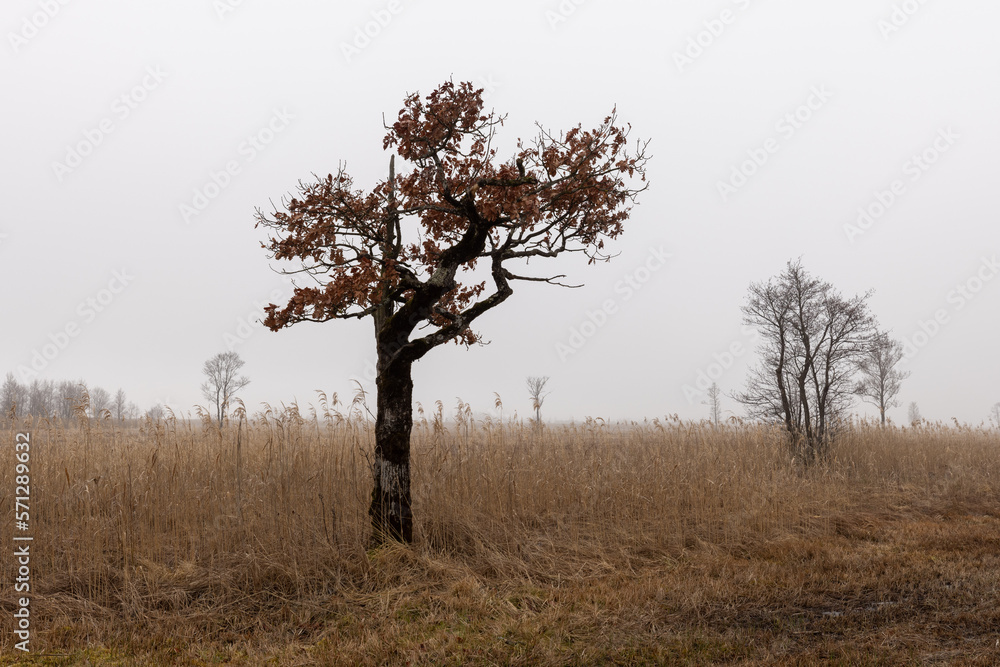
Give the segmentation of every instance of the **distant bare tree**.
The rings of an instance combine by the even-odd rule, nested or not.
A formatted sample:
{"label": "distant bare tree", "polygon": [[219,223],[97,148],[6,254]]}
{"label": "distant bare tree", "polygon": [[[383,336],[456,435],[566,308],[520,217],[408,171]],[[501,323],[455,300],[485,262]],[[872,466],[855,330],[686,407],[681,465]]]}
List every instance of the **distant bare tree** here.
{"label": "distant bare tree", "polygon": [[917,402],[911,402],[908,407],[908,419],[911,425],[914,426],[918,425],[922,421],[922,417]]}
{"label": "distant bare tree", "polygon": [[126,395],[123,389],[119,388],[114,397],[112,405],[112,411],[116,420],[121,421],[125,418],[126,412],[128,407]]}
{"label": "distant bare tree", "polygon": [[79,401],[79,396],[82,388],[80,383],[66,380],[59,383],[57,389],[57,403],[55,407],[56,415],[62,419],[67,420],[73,418],[73,408]]}
{"label": "distant bare tree", "polygon": [[56,413],[56,386],[53,380],[49,380],[43,381],[36,378],[27,389],[28,406],[25,412],[33,416],[46,418],[51,417]]}
{"label": "distant bare tree", "polygon": [[710,413],[710,419],[714,425],[718,426],[721,419],[721,392],[717,384],[713,382],[711,386],[707,391],[708,398],[704,403],[708,405]]}
{"label": "distant bare tree", "polygon": [[865,346],[857,363],[860,379],[855,388],[855,393],[863,399],[875,405],[880,411],[881,425],[886,425],[886,409],[899,405],[896,397],[900,390],[902,381],[909,377],[910,371],[900,371],[896,367],[904,355],[902,343],[889,337],[887,333],[877,332]]}
{"label": "distant bare tree", "polygon": [[992,406],[991,413],[991,417],[995,425],[1000,429],[1000,401]]}
{"label": "distant bare tree", "polygon": [[0,409],[2,412],[0,419],[5,419],[12,416],[15,417],[26,414],[27,404],[27,389],[17,381],[13,373],[8,373],[6,377],[0,393]]}
{"label": "distant bare tree", "polygon": [[111,396],[108,391],[100,387],[94,387],[90,392],[90,399],[91,413],[94,418],[100,418],[101,413],[111,405]]}
{"label": "distant bare tree", "polygon": [[532,402],[532,406],[536,414],[536,424],[540,426],[541,422],[540,411],[545,398],[548,393],[543,391],[550,377],[535,377],[533,376],[526,379],[526,384],[529,391],[529,396]]}
{"label": "distant bare tree", "polygon": [[782,422],[801,453],[810,460],[826,450],[833,429],[852,402],[856,363],[875,329],[875,322],[867,307],[868,294],[845,299],[828,283],[811,276],[798,261],[789,261],[784,272],[765,283],[751,283],[747,304],[743,307],[744,323],[757,328],[761,335],[761,364],[751,372],[746,389],[735,398],[743,403],[752,417]]}
{"label": "distant bare tree", "polygon": [[164,418],[165,412],[163,406],[160,404],[156,404],[152,407],[146,411],[146,417],[154,421],[159,420]]}
{"label": "distant bare tree", "polygon": [[203,397],[216,409],[218,424],[221,426],[231,400],[237,392],[249,384],[250,380],[244,376],[236,375],[245,363],[236,352],[229,351],[218,354],[206,361],[203,367],[203,372],[207,380],[202,386]]}

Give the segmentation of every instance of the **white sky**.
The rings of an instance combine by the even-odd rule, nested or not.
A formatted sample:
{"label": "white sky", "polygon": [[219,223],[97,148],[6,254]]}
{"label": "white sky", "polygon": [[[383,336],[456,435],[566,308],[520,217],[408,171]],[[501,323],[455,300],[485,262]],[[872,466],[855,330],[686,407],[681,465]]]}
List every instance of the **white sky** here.
{"label": "white sky", "polygon": [[[577,290],[521,284],[509,302],[480,320],[487,347],[435,349],[415,367],[416,397],[427,408],[441,398],[450,414],[459,396],[481,412],[491,409],[495,390],[510,411],[531,412],[523,382],[527,375],[551,375],[544,414],[550,418],[704,417],[707,409],[684,391],[710,370],[726,393],[741,388],[754,341],[742,332],[740,308],[749,283],[777,274],[792,257],[848,295],[874,289],[871,305],[884,327],[911,341],[937,313],[942,321],[931,336],[918,336],[896,418],[915,400],[926,418],[980,422],[1000,396],[1000,282],[987,261],[1000,254],[996,199],[1000,134],[1000,4],[973,0],[849,0],[821,3],[786,0],[727,0],[665,3],[589,1],[484,3],[404,0],[346,3],[185,0],[163,3],[6,0],[0,13],[4,102],[0,259],[5,323],[0,372],[26,367],[51,343],[40,377],[124,389],[141,407],[163,400],[185,412],[200,402],[201,364],[235,336],[252,382],[242,395],[252,409],[262,401],[315,403],[315,389],[350,394],[350,377],[363,377],[373,354],[372,322],[339,321],[268,332],[257,323],[261,305],[288,295],[287,280],[271,270],[252,214],[315,173],[326,175],[344,159],[358,186],[368,188],[386,173],[382,120],[394,118],[407,91],[426,93],[451,76],[487,87],[487,104],[510,116],[502,137],[507,146],[534,135],[534,120],[553,130],[595,125],[615,106],[636,137],[651,138],[650,185],[607,265],[588,267],[558,258],[549,267],[587,285]],[[572,356],[557,352],[609,298],[615,310]],[[850,239],[845,231],[861,207],[878,209],[879,193],[888,211]],[[718,185],[755,154],[746,183],[722,196]],[[344,53],[374,16],[384,21],[363,49]],[[206,190],[215,197],[186,223],[179,208]],[[217,193],[209,184],[231,161],[240,170]],[[671,254],[662,269],[644,273],[653,250]],[[615,285],[627,277],[645,281],[637,292]],[[926,152],[933,165],[912,161]],[[743,413],[729,398],[724,408]]]}

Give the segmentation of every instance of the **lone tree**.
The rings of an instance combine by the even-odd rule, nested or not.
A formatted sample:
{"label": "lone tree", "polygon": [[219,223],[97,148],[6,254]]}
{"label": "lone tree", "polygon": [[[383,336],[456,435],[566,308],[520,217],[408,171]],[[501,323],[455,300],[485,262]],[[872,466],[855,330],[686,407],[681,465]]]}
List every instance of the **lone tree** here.
{"label": "lone tree", "polygon": [[911,401],[908,407],[908,420],[912,426],[917,426],[923,421],[917,402]]}
{"label": "lone tree", "polygon": [[235,394],[249,384],[250,380],[244,376],[236,375],[245,363],[236,351],[221,352],[205,362],[203,368],[203,374],[208,378],[201,388],[204,397],[216,411],[218,423],[221,426],[231,400]]}
{"label": "lone tree", "polygon": [[541,422],[540,411],[545,398],[547,394],[544,389],[550,377],[535,377],[533,376],[526,379],[526,383],[532,403],[532,407],[535,411],[536,415],[535,425],[541,427]]}
{"label": "lone tree", "polygon": [[[413,526],[410,489],[410,437],[412,425],[412,364],[436,347],[452,340],[469,346],[481,340],[470,326],[482,315],[510,298],[516,280],[560,284],[561,275],[526,275],[527,260],[581,252],[592,262],[611,258],[603,252],[607,240],[618,237],[638,194],[647,186],[632,187],[635,176],[644,182],[648,142],[636,143],[634,153],[627,148],[629,129],[617,126],[614,110],[595,130],[576,127],[556,136],[543,129],[528,146],[519,141],[514,155],[504,163],[496,160],[495,133],[506,117],[483,112],[482,90],[465,83],[446,82],[425,97],[408,95],[395,123],[387,127],[382,149],[394,149],[388,176],[369,192],[357,191],[343,164],[337,174],[299,185],[299,193],[270,215],[257,211],[257,224],[275,232],[266,245],[272,259],[301,261],[301,268],[286,273],[302,273],[318,284],[296,287],[286,306],[267,305],[264,324],[274,331],[297,323],[372,317],[375,332],[377,405],[370,513],[373,545],[391,539],[412,542]],[[412,169],[395,174],[395,156],[412,165]]]}
{"label": "lone tree", "polygon": [[857,364],[860,377],[854,392],[863,399],[870,402],[879,409],[882,427],[886,422],[886,409],[899,405],[896,398],[901,388],[902,381],[909,377],[910,371],[900,371],[896,367],[904,355],[902,343],[889,337],[887,333],[878,332],[864,346]]}
{"label": "lone tree", "polygon": [[781,421],[806,460],[811,460],[824,452],[829,442],[832,427],[852,401],[856,384],[853,379],[859,361],[875,330],[875,322],[867,307],[868,294],[845,299],[828,283],[811,276],[798,261],[789,261],[783,273],[765,283],[750,285],[748,302],[743,308],[745,324],[756,327],[761,333],[761,363],[751,373],[746,389],[737,398],[753,417]]}
{"label": "lone tree", "polygon": [[710,419],[715,426],[718,426],[721,419],[721,390],[714,381],[707,391],[707,400],[703,402],[709,407]]}

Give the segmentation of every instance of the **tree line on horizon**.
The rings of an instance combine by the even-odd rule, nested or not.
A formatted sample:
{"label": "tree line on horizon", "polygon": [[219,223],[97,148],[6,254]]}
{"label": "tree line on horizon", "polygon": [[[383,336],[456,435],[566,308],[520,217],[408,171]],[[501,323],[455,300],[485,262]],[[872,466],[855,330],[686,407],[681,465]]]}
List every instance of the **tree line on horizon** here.
{"label": "tree line on horizon", "polygon": [[135,419],[148,414],[153,417],[162,415],[162,407],[158,406],[144,412],[133,402],[128,400],[125,391],[120,388],[113,394],[101,387],[89,387],[85,380],[70,381],[34,378],[30,383],[20,383],[10,371],[0,387],[0,409],[4,418],[17,418],[26,417],[71,419],[78,408],[85,409],[88,416],[98,418],[105,410],[116,420]]}
{"label": "tree line on horizon", "polygon": [[[148,417],[154,420],[162,418],[165,412],[163,405],[157,404],[144,412],[129,399],[121,387],[113,395],[102,387],[89,387],[85,380],[69,381],[34,379],[29,383],[20,383],[12,372],[8,372],[0,390],[0,413],[3,419],[24,417],[70,419],[81,411],[89,417],[98,418],[105,415],[119,421]],[[245,363],[236,352],[224,352],[216,355],[204,363],[202,370],[207,379],[201,386],[202,395],[209,403],[217,423],[221,425],[237,392],[249,383],[249,378],[236,375]]]}

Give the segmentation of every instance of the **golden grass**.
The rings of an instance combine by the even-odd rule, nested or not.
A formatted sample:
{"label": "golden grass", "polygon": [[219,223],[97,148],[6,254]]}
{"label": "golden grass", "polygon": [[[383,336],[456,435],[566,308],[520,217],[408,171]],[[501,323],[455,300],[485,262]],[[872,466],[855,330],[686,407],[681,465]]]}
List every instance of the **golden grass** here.
{"label": "golden grass", "polygon": [[[109,420],[16,425],[32,433],[33,618],[35,662],[122,664],[711,664],[921,664],[927,661],[983,665],[1000,663],[1000,569],[1000,433],[981,429],[853,427],[832,448],[830,461],[806,468],[791,456],[779,430],[739,424],[716,427],[672,421],[610,426],[599,420],[538,430],[495,420],[444,424],[440,414],[414,428],[412,465],[416,544],[366,553],[371,424],[329,411],[324,400],[319,417],[303,418],[294,407],[217,429],[208,419],[122,425]],[[0,591],[0,663],[20,659],[10,631],[16,596],[8,582]],[[13,536],[14,459],[9,445],[0,458],[0,489],[4,489],[1,535]],[[4,548],[0,570],[12,573],[11,549]],[[0,437],[12,444],[15,430],[9,425]]]}

